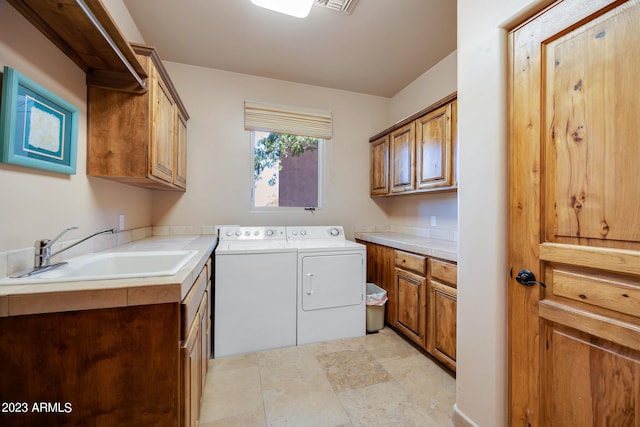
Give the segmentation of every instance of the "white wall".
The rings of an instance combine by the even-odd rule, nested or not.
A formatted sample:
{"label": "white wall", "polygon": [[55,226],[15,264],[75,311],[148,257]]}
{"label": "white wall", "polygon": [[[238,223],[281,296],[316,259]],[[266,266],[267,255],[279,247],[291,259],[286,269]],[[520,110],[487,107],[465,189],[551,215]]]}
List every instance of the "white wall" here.
{"label": "white wall", "polygon": [[409,116],[431,105],[455,92],[457,88],[457,51],[454,51],[396,94],[391,100],[391,107],[390,114],[391,124],[396,123]]}
{"label": "white wall", "polygon": [[[449,230],[457,230],[458,224],[457,192],[407,195],[375,199],[375,203],[385,212],[389,223],[423,228],[431,228],[430,217],[436,215],[436,227]],[[457,52],[454,51],[403,89],[391,99],[390,119],[389,126],[435,103],[456,91],[457,85]],[[460,140],[462,146],[466,141]]]}
{"label": "white wall", "polygon": [[526,0],[458,0],[458,99],[459,121],[459,188],[458,193],[459,215],[458,286],[457,412],[470,424],[489,427],[506,425],[507,389],[506,311],[507,307],[507,151],[506,31],[500,28],[504,22],[522,14],[521,9],[542,2]]}
{"label": "white wall", "polygon": [[69,233],[68,239],[78,238],[102,229],[116,226],[119,212],[126,214],[126,228],[141,227],[151,225],[151,192],[97,178],[86,177],[86,89],[84,72],[4,0],[0,0],[0,67],[9,66],[79,108],[77,175],[66,175],[0,163],[0,252],[15,249],[31,247],[36,239],[53,237],[66,227],[79,226],[80,230]]}
{"label": "white wall", "polygon": [[[386,223],[386,215],[369,197],[369,137],[384,127],[388,121],[389,99],[338,90],[324,88],[169,62],[164,63],[189,113],[187,192],[182,194],[156,192],[153,196],[153,225],[208,225],[212,224],[277,225],[293,224],[301,225],[342,224],[351,235],[354,225]],[[249,99],[330,110],[333,115],[333,135],[325,162],[324,199],[322,208],[312,214],[301,209],[285,213],[258,213],[250,209],[250,194],[253,167],[249,132],[244,130],[244,99]]]}

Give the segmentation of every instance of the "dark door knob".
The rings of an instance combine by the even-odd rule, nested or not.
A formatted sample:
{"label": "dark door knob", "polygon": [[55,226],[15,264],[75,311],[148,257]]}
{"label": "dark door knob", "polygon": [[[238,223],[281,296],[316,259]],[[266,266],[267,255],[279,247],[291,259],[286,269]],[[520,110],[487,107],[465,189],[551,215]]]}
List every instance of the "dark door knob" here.
{"label": "dark door knob", "polygon": [[518,272],[518,273],[515,279],[519,283],[526,286],[531,286],[537,284],[545,288],[547,288],[545,284],[536,280],[534,273],[529,270],[522,270]]}

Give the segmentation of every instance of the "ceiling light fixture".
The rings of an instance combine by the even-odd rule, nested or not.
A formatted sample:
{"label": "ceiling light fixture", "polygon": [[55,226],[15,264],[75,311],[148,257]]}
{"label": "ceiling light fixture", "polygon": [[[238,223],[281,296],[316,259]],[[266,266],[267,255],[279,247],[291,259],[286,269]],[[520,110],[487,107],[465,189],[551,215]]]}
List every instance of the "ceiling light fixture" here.
{"label": "ceiling light fixture", "polygon": [[314,1],[315,0],[251,0],[252,4],[281,13],[300,18],[304,18],[308,16]]}

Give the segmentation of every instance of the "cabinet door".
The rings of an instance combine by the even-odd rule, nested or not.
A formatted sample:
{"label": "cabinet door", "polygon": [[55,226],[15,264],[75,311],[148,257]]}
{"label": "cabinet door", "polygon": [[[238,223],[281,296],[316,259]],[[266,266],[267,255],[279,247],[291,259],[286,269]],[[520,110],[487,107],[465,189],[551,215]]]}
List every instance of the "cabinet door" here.
{"label": "cabinet door", "polygon": [[154,69],[152,75],[152,106],[151,149],[150,175],[170,183],[174,183],[174,165],[175,135],[174,131],[175,123],[176,106],[171,94],[158,72]]}
{"label": "cabinet door", "polygon": [[413,190],[415,189],[415,121],[398,129],[390,134],[391,162],[391,192],[395,193]]}
{"label": "cabinet door", "polygon": [[457,289],[436,281],[432,280],[429,283],[429,301],[430,305],[429,316],[429,331],[427,343],[427,350],[435,357],[444,363],[451,369],[455,371],[456,365],[456,337],[457,293]]}
{"label": "cabinet door", "polygon": [[389,193],[389,135],[386,135],[370,143],[370,192],[371,196],[385,195]]}
{"label": "cabinet door", "polygon": [[182,407],[182,425],[191,427],[198,425],[198,416],[201,392],[201,346],[202,344],[200,323],[196,320],[193,324],[186,339],[181,347],[182,373],[183,382],[182,387],[183,392],[181,401]]}
{"label": "cabinet door", "polygon": [[187,126],[184,117],[178,113],[176,120],[176,130],[175,153],[175,173],[174,184],[182,188],[186,189],[187,152]]}
{"label": "cabinet door", "polygon": [[386,290],[388,299],[385,310],[385,316],[386,322],[392,325],[395,325],[397,320],[397,301],[395,285],[394,253],[394,249],[386,246],[378,246],[377,259],[380,266],[379,271],[379,281],[382,285],[378,285]]}
{"label": "cabinet door", "polygon": [[375,284],[386,291],[388,300],[385,306],[385,319],[388,324],[395,325],[396,319],[396,304],[394,280],[395,279],[394,264],[394,249],[392,248],[363,241],[357,240],[360,243],[366,245],[367,257],[367,282]]}
{"label": "cabinet door", "polygon": [[453,185],[453,159],[451,121],[451,102],[416,120],[416,185],[418,189],[427,189]]}
{"label": "cabinet door", "polygon": [[426,349],[426,335],[427,305],[426,278],[406,271],[401,269],[395,268],[395,282],[397,305],[396,311],[397,315],[395,326],[404,334],[422,347]]}
{"label": "cabinet door", "polygon": [[200,353],[199,357],[200,375],[200,385],[199,408],[202,403],[202,400],[206,383],[206,379],[208,368],[209,340],[208,342],[209,316],[208,305],[209,293],[205,292],[201,305],[202,309],[201,312],[202,314],[199,319],[200,325]]}

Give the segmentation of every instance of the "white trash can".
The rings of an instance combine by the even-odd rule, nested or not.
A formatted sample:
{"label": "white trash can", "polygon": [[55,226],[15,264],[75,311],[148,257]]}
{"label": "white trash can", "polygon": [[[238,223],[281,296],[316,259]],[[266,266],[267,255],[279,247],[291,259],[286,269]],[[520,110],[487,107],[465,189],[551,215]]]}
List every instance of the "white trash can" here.
{"label": "white trash can", "polygon": [[366,331],[369,333],[377,332],[384,328],[385,310],[385,305],[387,301],[387,292],[373,283],[366,283]]}

